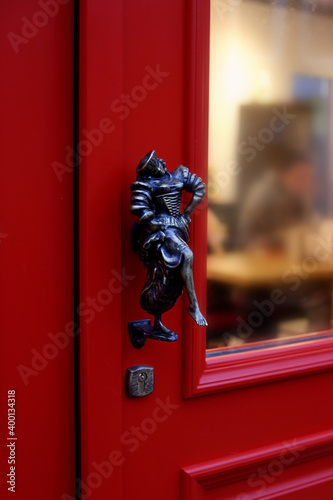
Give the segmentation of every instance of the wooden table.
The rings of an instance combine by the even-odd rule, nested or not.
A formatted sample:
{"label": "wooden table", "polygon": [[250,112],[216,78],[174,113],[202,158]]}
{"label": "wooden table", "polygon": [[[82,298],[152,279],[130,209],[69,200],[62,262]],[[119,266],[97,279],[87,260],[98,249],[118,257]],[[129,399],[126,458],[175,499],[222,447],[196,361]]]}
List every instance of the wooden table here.
{"label": "wooden table", "polygon": [[333,261],[328,259],[322,263],[313,257],[305,258],[298,261],[293,261],[282,255],[258,254],[243,252],[231,252],[229,253],[208,255],[207,266],[207,279],[231,285],[240,286],[246,288],[250,287],[275,286],[285,282],[293,276],[298,276],[305,281],[314,281],[327,280],[332,278],[333,268]]}

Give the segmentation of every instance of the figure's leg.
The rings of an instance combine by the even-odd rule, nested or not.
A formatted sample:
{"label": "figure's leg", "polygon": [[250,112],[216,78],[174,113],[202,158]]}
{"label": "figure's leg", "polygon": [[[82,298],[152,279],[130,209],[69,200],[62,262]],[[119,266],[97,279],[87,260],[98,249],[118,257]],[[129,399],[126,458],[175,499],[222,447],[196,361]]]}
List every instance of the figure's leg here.
{"label": "figure's leg", "polygon": [[163,332],[168,334],[172,334],[173,332],[164,325],[163,324],[161,320],[161,314],[154,316],[154,330],[159,330]]}
{"label": "figure's leg", "polygon": [[193,276],[193,271],[192,267],[193,263],[193,254],[190,248],[186,245],[187,246],[182,248],[183,261],[181,269],[181,274],[188,297],[189,297],[190,305],[188,309],[188,312],[197,323],[198,325],[203,326],[207,326],[207,322],[206,320],[200,311],[195,291]]}
{"label": "figure's leg", "polygon": [[173,227],[166,230],[166,243],[170,251],[176,254],[178,253],[180,257],[180,271],[184,286],[190,301],[190,305],[188,309],[188,312],[197,323],[201,326],[207,326],[207,322],[206,320],[200,311],[195,291],[194,285],[192,265],[193,263],[193,253],[176,228]]}

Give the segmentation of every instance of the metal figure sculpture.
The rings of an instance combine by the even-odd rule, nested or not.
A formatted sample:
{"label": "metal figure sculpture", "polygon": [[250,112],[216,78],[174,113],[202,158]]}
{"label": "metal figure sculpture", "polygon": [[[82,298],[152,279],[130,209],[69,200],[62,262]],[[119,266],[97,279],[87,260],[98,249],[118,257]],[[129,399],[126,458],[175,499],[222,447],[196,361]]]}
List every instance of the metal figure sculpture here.
{"label": "metal figure sculpture", "polygon": [[[132,341],[138,347],[144,344],[147,337],[158,340],[171,341],[177,340],[177,335],[162,323],[161,315],[173,307],[185,287],[190,303],[188,312],[198,325],[207,326],[206,320],[200,311],[195,291],[192,271],[193,253],[187,244],[189,237],[190,214],[202,200],[205,194],[205,185],[199,177],[189,172],[188,168],[180,165],[171,173],[167,171],[165,162],[152,150],[141,159],[136,170],[137,178],[131,187],[132,194],[131,205],[131,211],[139,220],[133,225],[132,238],[132,246],[147,269],[147,278],[140,297],[140,303],[143,309],[155,317],[153,328],[148,320],[141,322],[133,322],[130,326],[141,331],[141,340],[133,339],[130,331]],[[179,212],[183,190],[193,194],[183,213]]]}

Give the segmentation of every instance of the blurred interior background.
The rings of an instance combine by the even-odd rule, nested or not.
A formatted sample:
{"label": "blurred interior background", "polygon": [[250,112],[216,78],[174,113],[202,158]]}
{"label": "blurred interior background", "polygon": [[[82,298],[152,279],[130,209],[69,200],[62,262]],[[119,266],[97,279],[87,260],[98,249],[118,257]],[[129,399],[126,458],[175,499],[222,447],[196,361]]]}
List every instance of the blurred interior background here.
{"label": "blurred interior background", "polygon": [[208,236],[207,349],[228,349],[265,342],[279,343],[305,335],[327,331],[331,328],[332,307],[333,236],[332,177],[332,142],[333,2],[326,0],[211,0],[210,88],[209,131]]}

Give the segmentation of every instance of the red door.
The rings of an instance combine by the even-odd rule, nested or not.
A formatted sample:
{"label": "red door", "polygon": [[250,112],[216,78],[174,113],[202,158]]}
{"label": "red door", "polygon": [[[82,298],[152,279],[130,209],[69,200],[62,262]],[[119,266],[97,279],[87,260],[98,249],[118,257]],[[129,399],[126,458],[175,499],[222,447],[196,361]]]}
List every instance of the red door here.
{"label": "red door", "polygon": [[[81,343],[80,369],[81,379],[81,478],[76,481],[84,499],[201,499],[246,500],[270,498],[313,500],[331,498],[333,487],[332,457],[333,433],[332,422],[333,410],[330,392],[332,382],[333,346],[331,333],[300,337],[298,342],[281,343],[277,348],[269,344],[257,349],[228,351],[207,358],[205,329],[195,325],[186,313],[188,303],[185,295],[166,316],[167,323],[179,336],[179,341],[170,343],[148,340],[142,349],[134,349],[128,334],[128,322],[148,317],[139,305],[140,292],[145,279],[145,269],[131,250],[131,229],[135,218],[129,213],[131,184],[135,179],[135,167],[144,153],[154,148],[171,169],[182,163],[207,182],[210,6],[206,0],[156,2],[151,0],[114,2],[103,0],[86,0],[80,3],[80,75],[78,156],[79,182],[80,299],[77,310],[80,319]],[[204,310],[206,299],[206,204],[192,218],[190,243],[194,253],[194,276],[199,302]],[[140,398],[129,397],[124,389],[127,368],[142,364],[153,366],[155,373],[155,392]],[[228,16],[242,2],[213,2],[222,15]]]}

